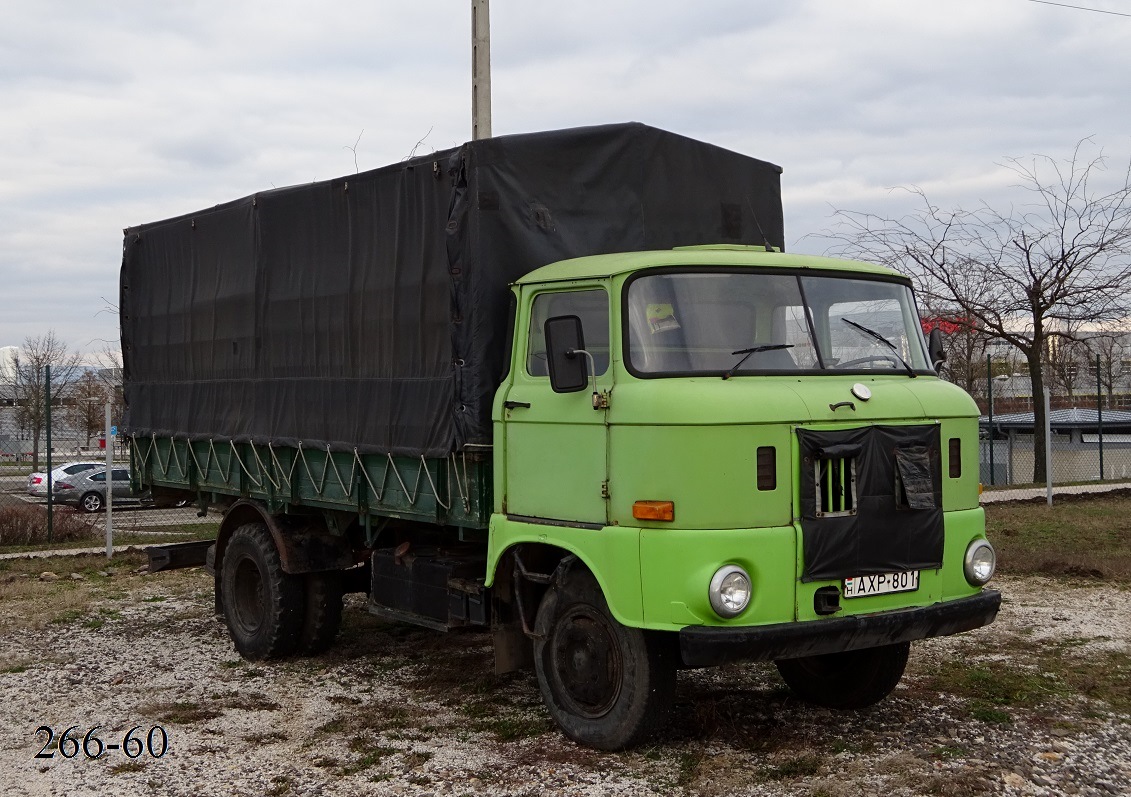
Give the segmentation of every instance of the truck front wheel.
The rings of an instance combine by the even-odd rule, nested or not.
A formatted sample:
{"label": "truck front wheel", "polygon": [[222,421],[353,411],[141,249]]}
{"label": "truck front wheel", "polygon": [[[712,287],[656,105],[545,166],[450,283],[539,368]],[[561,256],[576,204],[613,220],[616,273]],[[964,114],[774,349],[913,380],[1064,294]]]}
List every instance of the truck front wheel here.
{"label": "truck front wheel", "polygon": [[799,658],[777,660],[775,664],[786,683],[799,698],[808,702],[835,709],[859,709],[873,705],[888,696],[900,681],[908,659],[910,643],[897,644],[852,651]]}
{"label": "truck front wheel", "polygon": [[221,568],[221,597],[225,619],[237,651],[245,658],[254,660],[281,657],[292,653],[299,644],[303,621],[303,581],[298,577],[284,572],[272,537],[263,523],[256,522],[242,525],[233,532],[224,552]]}
{"label": "truck front wheel", "polygon": [[573,567],[546,593],[537,612],[534,649],[535,667],[542,695],[551,716],[567,736],[581,743],[602,750],[620,750],[643,740],[666,719],[674,697],[675,668],[664,640],[646,631],[621,625],[611,615],[596,579],[585,568]]}

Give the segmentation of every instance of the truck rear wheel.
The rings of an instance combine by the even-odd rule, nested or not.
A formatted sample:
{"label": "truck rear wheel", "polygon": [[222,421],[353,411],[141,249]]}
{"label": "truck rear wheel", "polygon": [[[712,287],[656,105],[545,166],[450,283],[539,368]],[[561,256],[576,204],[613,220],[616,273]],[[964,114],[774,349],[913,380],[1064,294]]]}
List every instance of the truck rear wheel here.
{"label": "truck rear wheel", "polygon": [[285,573],[282,569],[278,552],[270,534],[262,522],[243,524],[233,532],[224,552],[221,570],[221,597],[225,619],[237,651],[245,658],[254,660],[286,656],[294,651],[300,640],[303,620],[303,582],[299,577]]}
{"label": "truck rear wheel", "polygon": [[583,744],[602,750],[619,750],[642,741],[666,719],[674,697],[675,667],[662,640],[643,630],[623,626],[612,617],[596,579],[587,570],[575,567],[545,594],[537,613],[534,649],[535,667],[542,695],[551,716],[567,736]]}
{"label": "truck rear wheel", "polygon": [[873,705],[888,696],[900,681],[908,659],[910,643],[897,644],[852,651],[776,661],[777,668],[791,690],[802,700],[834,709],[859,709]]}
{"label": "truck rear wheel", "polygon": [[297,652],[303,655],[317,655],[329,649],[335,640],[340,626],[343,604],[343,588],[341,574],[335,571],[308,574],[304,577],[305,597],[305,605],[302,628]]}

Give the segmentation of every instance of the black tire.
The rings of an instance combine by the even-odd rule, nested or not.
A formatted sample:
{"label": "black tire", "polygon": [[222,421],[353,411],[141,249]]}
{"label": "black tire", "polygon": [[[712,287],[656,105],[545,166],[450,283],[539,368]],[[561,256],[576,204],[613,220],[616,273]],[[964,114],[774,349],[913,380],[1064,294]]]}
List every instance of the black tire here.
{"label": "black tire", "polygon": [[675,668],[668,641],[653,633],[621,625],[612,617],[595,577],[582,567],[575,566],[547,591],[538,609],[534,647],[535,668],[543,699],[553,719],[567,736],[582,744],[602,750],[615,751],[637,744],[656,730],[667,718],[674,698]]}
{"label": "black tire", "polygon": [[777,660],[775,664],[786,683],[799,698],[808,702],[835,709],[861,709],[881,701],[891,693],[900,681],[908,659],[910,642],[892,645],[809,657]]}
{"label": "black tire", "polygon": [[285,573],[281,567],[279,555],[270,534],[264,524],[256,522],[240,526],[233,533],[224,552],[221,568],[221,597],[225,620],[237,651],[245,658],[255,660],[282,657],[293,653],[298,645],[302,628],[303,584],[302,578]]}
{"label": "black tire", "polygon": [[337,635],[341,622],[343,603],[343,591],[341,574],[335,571],[307,574],[304,578],[305,602],[302,627],[298,648],[300,655],[318,655],[331,647]]}
{"label": "black tire", "polygon": [[92,491],[87,493],[82,496],[79,502],[79,506],[84,512],[93,513],[101,511],[104,507],[105,502],[101,494]]}

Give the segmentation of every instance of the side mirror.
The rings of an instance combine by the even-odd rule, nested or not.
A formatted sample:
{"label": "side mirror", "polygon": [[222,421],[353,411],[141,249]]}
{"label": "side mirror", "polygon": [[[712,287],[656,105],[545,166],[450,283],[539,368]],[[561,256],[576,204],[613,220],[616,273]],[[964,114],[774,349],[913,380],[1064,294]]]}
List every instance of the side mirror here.
{"label": "side mirror", "polygon": [[943,337],[942,332],[937,326],[930,331],[928,351],[932,366],[936,370],[946,359],[946,353],[943,346]]}
{"label": "side mirror", "polygon": [[546,321],[544,326],[550,383],[553,390],[558,393],[569,393],[584,390],[589,382],[588,378],[581,321],[577,315],[552,317]]}

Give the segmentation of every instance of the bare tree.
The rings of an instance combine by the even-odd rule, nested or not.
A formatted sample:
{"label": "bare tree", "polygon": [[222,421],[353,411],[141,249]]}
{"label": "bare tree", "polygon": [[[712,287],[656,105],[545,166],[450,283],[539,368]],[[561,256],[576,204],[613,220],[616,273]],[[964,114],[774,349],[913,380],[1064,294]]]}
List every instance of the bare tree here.
{"label": "bare tree", "polygon": [[59,404],[80,372],[78,353],[68,353],[66,344],[57,338],[52,330],[39,337],[28,337],[13,359],[13,390],[16,406],[16,423],[30,435],[33,442],[33,467],[39,469],[41,436],[46,429],[48,417],[46,402],[46,378],[50,367],[52,407]]}
{"label": "bare tree", "polygon": [[104,409],[111,392],[94,371],[85,370],[74,382],[68,392],[65,416],[69,425],[77,432],[85,435],[85,446],[90,447],[91,439],[104,428]]}
{"label": "bare tree", "polygon": [[[1127,364],[1131,341],[1131,336],[1123,329],[1104,329],[1089,337],[1087,343],[1090,372],[1093,379],[1097,379],[1101,391],[1107,395],[1107,405],[1111,407],[1116,387],[1128,376],[1129,370]],[[1099,359],[1099,374],[1095,374],[1097,355]]]}
{"label": "bare tree", "polygon": [[119,426],[124,422],[125,405],[124,400],[124,373],[120,348],[116,348],[113,344],[107,344],[103,351],[95,356],[97,366],[96,375],[105,392],[106,401],[111,403],[112,421]]}
{"label": "bare tree", "polygon": [[[1049,340],[1074,337],[1069,330],[1082,323],[1097,324],[1127,316],[1131,276],[1131,162],[1113,186],[1101,187],[1106,166],[1103,154],[1085,155],[1094,144],[1087,138],[1077,144],[1070,158],[1062,162],[1047,156],[1035,156],[1029,161],[1009,159],[1003,164],[1020,178],[1018,188],[1027,194],[1027,203],[1001,211],[983,203],[973,210],[940,210],[920,188],[907,188],[917,207],[903,218],[886,218],[863,212],[838,210],[839,229],[831,235],[841,241],[842,254],[877,260],[912,273],[927,302],[956,306],[993,338],[1004,340],[1018,349],[1026,361],[1034,397],[1036,428],[1044,428],[1043,393]],[[1044,437],[1036,433],[1034,481],[1045,480]]]}
{"label": "bare tree", "polygon": [[950,381],[960,386],[972,395],[985,397],[986,393],[986,356],[990,338],[980,328],[976,320],[963,317],[960,308],[950,308],[940,311],[928,305],[925,309],[927,316],[923,319],[924,333],[938,327],[942,331],[946,358],[942,368],[943,375]]}

